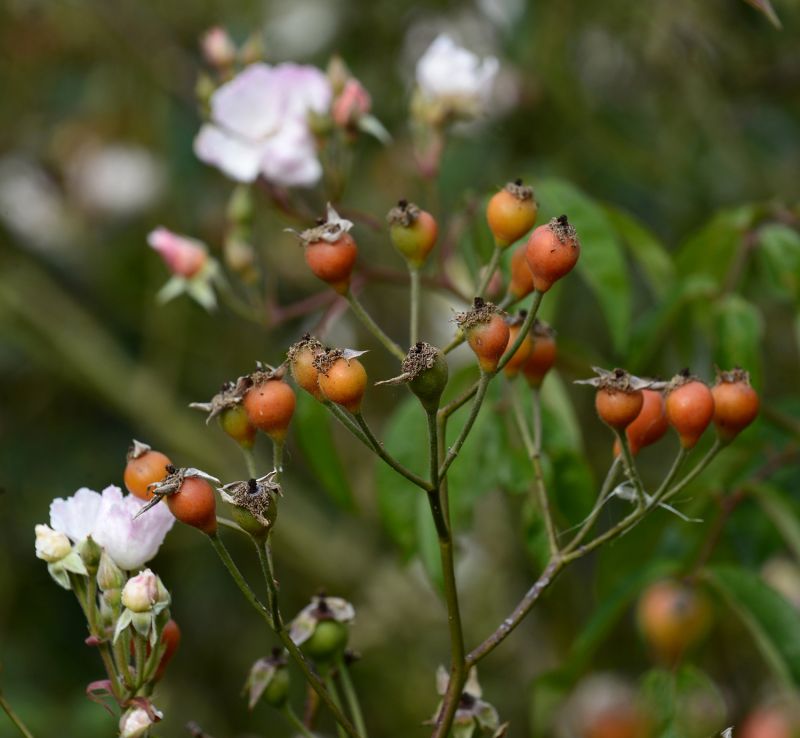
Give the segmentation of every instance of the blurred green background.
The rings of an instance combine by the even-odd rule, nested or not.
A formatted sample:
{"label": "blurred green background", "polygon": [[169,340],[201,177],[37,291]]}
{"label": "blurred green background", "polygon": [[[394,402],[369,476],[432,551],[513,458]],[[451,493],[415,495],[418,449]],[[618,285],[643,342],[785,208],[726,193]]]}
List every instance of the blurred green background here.
{"label": "blurred green background", "polygon": [[[193,157],[191,141],[202,119],[193,92],[201,62],[197,40],[210,25],[223,24],[239,42],[261,31],[268,61],[303,60],[323,66],[338,51],[373,95],[374,111],[397,140],[388,150],[371,140],[359,141],[344,204],[381,218],[399,196],[409,196],[444,219],[520,175],[533,182],[545,216],[568,212],[595,256],[544,304],[559,334],[561,382],[553,378],[545,431],[562,524],[578,523],[609,460],[609,440],[592,413],[591,393],[568,385],[595,363],[666,377],[686,365],[711,380],[713,361],[750,367],[769,411],[702,481],[685,510],[707,519],[694,527],[661,513],[603,553],[566,574],[540,609],[481,669],[485,695],[512,724],[511,736],[532,735],[551,695],[555,704],[584,673],[604,669],[634,682],[653,665],[635,630],[629,606],[642,582],[668,570],[685,573],[706,537],[714,512],[713,494],[730,492],[756,472],[775,484],[781,517],[793,519],[800,499],[797,463],[800,146],[800,5],[794,0],[776,2],[783,30],[738,0],[625,2],[485,0],[417,4],[318,0],[180,3],[10,0],[0,7],[0,516],[0,685],[37,736],[105,736],[114,733],[110,716],[83,696],[84,685],[101,675],[96,654],[83,645],[83,622],[72,596],[54,586],[33,554],[33,525],[46,520],[51,498],[119,482],[129,439],[147,440],[179,462],[231,479],[244,473],[236,448],[185,405],[211,396],[222,381],[248,371],[255,359],[278,363],[284,351],[319,315],[264,329],[223,311],[210,316],[185,298],[159,307],[154,298],[167,273],[144,239],[159,223],[219,247],[231,183]],[[321,483],[309,458],[315,410],[303,397],[304,443],[290,440],[286,488],[275,546],[286,614],[298,611],[319,587],[352,599],[360,613],[352,643],[364,656],[355,672],[375,735],[426,735],[420,722],[435,710],[434,670],[447,659],[444,609],[415,554],[421,537],[388,477],[346,439],[337,438],[347,482]],[[290,735],[266,706],[249,715],[240,693],[248,666],[272,646],[198,533],[176,528],[153,564],[171,590],[184,644],[155,700],[167,713],[158,735],[184,736],[183,724],[194,719],[213,736]],[[529,478],[521,449],[499,413],[481,426],[464,452],[458,538],[468,643],[476,643],[501,620],[537,572],[536,523],[524,500]],[[450,30],[470,48],[499,56],[503,65],[497,115],[451,138],[437,184],[419,184],[410,162],[407,115],[413,63],[440,30]],[[737,621],[722,605],[717,627],[695,660],[720,686],[725,728],[759,700],[771,674]],[[319,291],[281,217],[265,198],[258,200],[254,243],[270,286],[286,304]],[[799,555],[756,503],[748,499],[733,514],[714,558],[758,571],[770,557]],[[568,660],[577,634],[614,591],[619,608],[557,688],[543,688],[533,677]],[[403,287],[367,284],[362,298],[394,336],[404,335]],[[466,224],[451,269],[463,281],[486,252],[489,236],[479,216]],[[373,379],[392,377],[393,367],[347,315],[332,326],[331,342],[373,348],[366,363]],[[393,412],[403,393],[371,389],[366,413],[378,428],[402,438],[407,427]],[[396,269],[402,265],[384,235],[356,227],[364,264]],[[426,331],[446,337],[454,301],[435,298],[425,304]],[[673,440],[644,455],[646,479],[656,479],[677,447]],[[230,541],[247,574],[258,574],[248,546]],[[300,193],[304,204],[319,213],[324,193]],[[338,505],[331,488],[355,500]],[[0,736],[13,734],[0,719]]]}

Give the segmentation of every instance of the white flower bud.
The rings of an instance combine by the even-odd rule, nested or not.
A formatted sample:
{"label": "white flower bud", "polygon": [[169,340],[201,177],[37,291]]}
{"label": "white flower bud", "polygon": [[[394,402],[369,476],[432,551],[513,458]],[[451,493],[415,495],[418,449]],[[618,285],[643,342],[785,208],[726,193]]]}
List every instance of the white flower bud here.
{"label": "white flower bud", "polygon": [[133,612],[138,613],[150,611],[158,598],[158,583],[156,575],[149,569],[147,569],[128,580],[123,589],[122,594],[122,604]]}
{"label": "white flower bud", "polygon": [[36,556],[41,559],[49,563],[57,562],[64,558],[71,552],[72,548],[71,544],[67,536],[62,533],[55,531],[46,525],[40,524],[35,526],[35,533],[36,537],[35,546]]}
{"label": "white flower bud", "polygon": [[141,708],[134,708],[126,712],[122,717],[120,721],[120,738],[140,738],[145,735],[153,724],[153,721],[145,710]]}

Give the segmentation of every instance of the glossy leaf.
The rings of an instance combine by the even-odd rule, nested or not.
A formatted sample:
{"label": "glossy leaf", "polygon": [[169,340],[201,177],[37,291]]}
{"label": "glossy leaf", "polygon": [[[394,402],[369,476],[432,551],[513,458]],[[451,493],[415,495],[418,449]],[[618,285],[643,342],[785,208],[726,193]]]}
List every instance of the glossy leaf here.
{"label": "glossy leaf", "polygon": [[771,278],[772,288],[785,296],[795,300],[800,300],[800,234],[797,230],[781,224],[770,223],[759,230],[759,248],[757,252],[757,257],[765,268]]}
{"label": "glossy leaf", "polygon": [[756,644],[775,675],[790,688],[797,688],[800,684],[800,620],[795,609],[778,593],[762,581],[758,575],[744,569],[731,566],[719,566],[706,570],[705,575],[708,581],[723,597],[731,608],[739,617],[750,632]]}
{"label": "glossy leaf", "polygon": [[610,331],[615,350],[622,352],[628,342],[631,312],[630,280],[621,245],[616,233],[604,209],[571,184],[555,178],[537,181],[535,188],[544,216],[541,221],[565,213],[576,228],[581,242],[581,255],[576,268],[589,285],[601,307]]}
{"label": "glossy leaf", "polygon": [[760,312],[754,305],[736,294],[728,294],[715,303],[714,310],[714,321],[716,341],[713,354],[715,363],[719,366],[725,368],[740,366],[748,369],[756,386],[760,386],[761,364],[760,342],[763,331],[763,324]]}
{"label": "glossy leaf", "polygon": [[764,482],[748,485],[748,488],[780,534],[796,558],[800,561],[800,517],[797,509],[776,486]]}
{"label": "glossy leaf", "polygon": [[354,508],[354,497],[340,455],[334,443],[331,428],[334,421],[322,405],[305,392],[299,392],[293,423],[296,431],[294,435],[303,454],[305,462],[333,501],[343,509],[349,510]]}

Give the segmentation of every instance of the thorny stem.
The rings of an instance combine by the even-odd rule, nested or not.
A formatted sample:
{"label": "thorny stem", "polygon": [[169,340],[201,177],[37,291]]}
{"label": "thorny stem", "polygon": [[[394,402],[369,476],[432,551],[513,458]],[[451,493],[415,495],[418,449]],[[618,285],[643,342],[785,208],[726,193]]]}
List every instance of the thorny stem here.
{"label": "thorny stem", "polygon": [[[512,392],[511,402],[516,422],[525,448],[534,470],[536,497],[540,511],[545,523],[550,553],[552,557],[556,557],[559,551],[558,538],[547,495],[541,463],[541,456],[540,447],[535,439],[532,439],[524,415],[521,398]],[[539,393],[534,390],[534,408],[538,408]],[[538,417],[539,413],[534,410],[534,416]]]}
{"label": "thorny stem", "polygon": [[476,395],[468,417],[458,436],[449,450],[439,470],[439,476],[443,477],[457,456],[470,432],[478,415],[486,395],[489,384],[494,375],[490,373],[482,371],[477,386]]}
{"label": "thorny stem", "polygon": [[634,486],[637,499],[637,505],[640,507],[646,507],[647,503],[643,485],[634,461],[625,431],[620,432],[615,430],[615,434],[620,444],[621,450],[621,455],[623,459],[626,474]]}
{"label": "thorny stem", "polygon": [[490,260],[486,267],[483,275],[479,283],[475,294],[482,298],[493,276],[497,269],[502,251],[502,249],[499,245],[495,244]]}
{"label": "thorny stem", "polygon": [[314,734],[304,725],[292,708],[289,702],[287,701],[282,710],[288,722],[305,738],[315,738]]}
{"label": "thorny stem", "polygon": [[387,463],[392,468],[407,479],[424,490],[431,491],[431,484],[409,470],[401,464],[385,450],[381,442],[377,439],[368,425],[362,414],[360,412],[353,414],[358,425],[369,441],[370,445],[377,455]]}
{"label": "thorny stem", "polygon": [[338,664],[338,670],[341,680],[343,692],[355,725],[357,731],[362,738],[367,738],[368,735],[357,692],[352,681],[345,658],[340,658]]}
{"label": "thorny stem", "polygon": [[265,576],[266,584],[274,599],[274,610],[277,614],[277,621],[274,622],[272,616],[258,599],[242,575],[217,533],[208,536],[215,550],[231,576],[250,605],[254,608],[273,630],[301,670],[305,678],[317,693],[350,738],[360,738],[350,722],[334,702],[319,678],[312,670],[305,657],[286,631],[281,620],[277,602],[277,591],[271,569],[267,569]]}
{"label": "thorny stem", "polygon": [[12,708],[2,693],[0,693],[0,706],[17,729],[24,738],[33,738],[33,735]]}
{"label": "thorny stem", "polygon": [[353,312],[367,329],[381,342],[383,346],[399,360],[401,361],[405,358],[405,354],[402,350],[399,345],[386,335],[361,304],[352,292],[349,289],[344,296],[348,302]]}
{"label": "thorny stem", "polygon": [[419,334],[419,318],[420,296],[420,280],[419,267],[411,265],[409,265],[410,287],[410,327],[409,332],[410,336],[409,345],[413,346],[417,343]]}

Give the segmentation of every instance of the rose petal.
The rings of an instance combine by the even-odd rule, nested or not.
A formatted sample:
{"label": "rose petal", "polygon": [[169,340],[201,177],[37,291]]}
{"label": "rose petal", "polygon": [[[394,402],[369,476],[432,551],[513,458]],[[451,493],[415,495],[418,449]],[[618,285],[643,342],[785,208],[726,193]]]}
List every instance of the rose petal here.
{"label": "rose petal", "polygon": [[67,499],[57,498],[52,501],[50,507],[50,526],[55,530],[63,533],[75,542],[83,541],[93,530],[101,507],[101,495],[94,491],[87,488],[80,488],[76,493]]}
{"label": "rose petal", "polygon": [[241,182],[249,183],[255,180],[259,172],[259,165],[263,152],[263,145],[237,138],[214,125],[206,124],[200,130],[194,141],[194,152],[201,161],[217,167],[226,175],[232,179]]}

